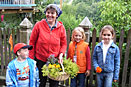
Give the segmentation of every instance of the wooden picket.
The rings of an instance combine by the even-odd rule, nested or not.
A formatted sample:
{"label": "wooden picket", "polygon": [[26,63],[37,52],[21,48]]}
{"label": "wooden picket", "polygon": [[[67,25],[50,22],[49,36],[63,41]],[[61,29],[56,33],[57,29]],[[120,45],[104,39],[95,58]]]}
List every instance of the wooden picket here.
{"label": "wooden picket", "polygon": [[3,44],[2,33],[2,29],[0,27],[0,48],[1,50],[0,51],[1,55],[0,53],[1,57],[1,73],[0,74],[2,74],[4,69],[4,65],[3,52]]}
{"label": "wooden picket", "polygon": [[129,58],[130,49],[131,43],[131,28],[128,32],[127,40],[127,44],[125,53],[124,64],[123,70],[122,81],[122,87],[126,87],[126,84],[125,86],[127,79],[127,71]]}
{"label": "wooden picket", "polygon": [[[124,43],[124,29],[122,29],[120,34],[120,39],[119,38],[120,60],[122,60],[122,47],[123,47],[123,43]],[[122,77],[122,73],[119,74],[119,78],[121,78]],[[120,64],[121,64],[121,61],[120,61]],[[120,82],[119,80],[118,82]],[[120,79],[119,79],[120,80]]]}
{"label": "wooden picket", "polygon": [[120,61],[122,58],[122,47],[124,40],[124,29],[122,29],[120,35],[119,43],[120,55]]}
{"label": "wooden picket", "polygon": [[69,28],[68,30],[67,33],[68,31],[67,36],[67,49],[68,51],[68,47],[71,40],[71,30]]}
{"label": "wooden picket", "polygon": [[[92,40],[92,45],[91,58],[92,60],[92,57],[95,45],[96,45],[96,29],[94,29],[93,32],[92,37],[93,35]],[[93,78],[94,71],[94,68],[92,64],[91,66],[91,74],[89,80],[89,87],[91,87],[93,84],[93,80],[94,76]]]}
{"label": "wooden picket", "polygon": [[130,70],[130,74],[129,83],[129,87],[131,87],[131,68]]}

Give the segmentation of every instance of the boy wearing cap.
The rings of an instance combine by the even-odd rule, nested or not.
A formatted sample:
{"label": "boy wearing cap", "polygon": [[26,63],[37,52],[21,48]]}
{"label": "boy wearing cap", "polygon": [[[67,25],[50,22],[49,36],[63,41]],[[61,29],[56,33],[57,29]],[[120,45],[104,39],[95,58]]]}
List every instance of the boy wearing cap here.
{"label": "boy wearing cap", "polygon": [[27,45],[23,43],[19,43],[15,45],[14,48],[14,53],[16,54],[17,58],[13,60],[8,64],[6,74],[6,83],[7,87],[39,87],[39,75],[38,68],[36,66],[36,62],[28,57],[29,53],[28,49],[29,50],[31,50],[33,47],[31,45]]}

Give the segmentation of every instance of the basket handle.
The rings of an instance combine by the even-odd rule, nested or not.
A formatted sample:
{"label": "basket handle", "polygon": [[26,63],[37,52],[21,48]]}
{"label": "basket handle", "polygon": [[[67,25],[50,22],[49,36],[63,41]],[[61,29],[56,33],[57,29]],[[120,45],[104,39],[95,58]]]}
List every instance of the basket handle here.
{"label": "basket handle", "polygon": [[64,69],[64,67],[62,63],[60,63],[62,67],[63,72],[65,72]]}

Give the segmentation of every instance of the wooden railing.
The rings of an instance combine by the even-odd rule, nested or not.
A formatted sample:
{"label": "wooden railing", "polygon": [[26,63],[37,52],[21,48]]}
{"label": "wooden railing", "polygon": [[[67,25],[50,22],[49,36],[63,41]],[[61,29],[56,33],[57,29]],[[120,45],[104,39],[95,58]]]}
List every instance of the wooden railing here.
{"label": "wooden railing", "polygon": [[7,6],[13,6],[11,7],[18,6],[37,6],[35,4],[35,0],[0,0],[0,7]]}
{"label": "wooden railing", "polygon": [[36,3],[35,5],[35,0],[0,0],[0,14],[6,14],[19,13],[26,13],[31,12],[35,13],[36,11],[35,12]]}

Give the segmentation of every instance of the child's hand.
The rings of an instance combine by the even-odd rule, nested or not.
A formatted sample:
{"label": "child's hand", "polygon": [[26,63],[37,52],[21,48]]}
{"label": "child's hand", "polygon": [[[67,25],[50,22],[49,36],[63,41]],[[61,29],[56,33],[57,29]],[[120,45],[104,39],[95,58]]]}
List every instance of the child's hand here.
{"label": "child's hand", "polygon": [[87,70],[85,74],[87,75],[85,76],[89,76],[90,74],[90,70]]}
{"label": "child's hand", "polygon": [[117,82],[117,80],[114,80],[114,82]]}
{"label": "child's hand", "polygon": [[97,67],[96,70],[97,73],[101,73],[102,69],[99,67]]}

